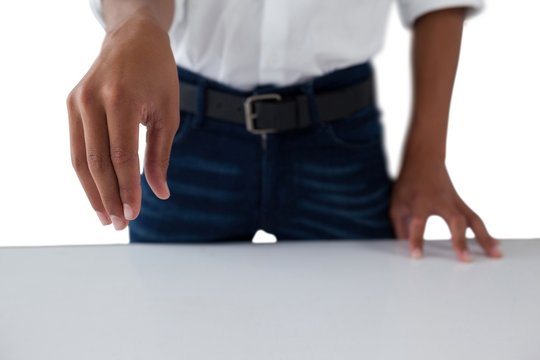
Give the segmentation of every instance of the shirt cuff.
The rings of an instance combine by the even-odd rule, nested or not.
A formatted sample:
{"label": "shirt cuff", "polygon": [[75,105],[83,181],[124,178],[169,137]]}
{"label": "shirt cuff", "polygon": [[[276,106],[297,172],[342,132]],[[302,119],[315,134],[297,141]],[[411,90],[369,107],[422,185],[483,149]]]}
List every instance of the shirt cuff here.
{"label": "shirt cuff", "polygon": [[466,7],[465,19],[469,19],[483,11],[484,7],[484,0],[434,0],[430,1],[426,0],[398,0],[398,8],[401,21],[405,28],[412,28],[414,23],[417,18],[429,12],[449,8]]}

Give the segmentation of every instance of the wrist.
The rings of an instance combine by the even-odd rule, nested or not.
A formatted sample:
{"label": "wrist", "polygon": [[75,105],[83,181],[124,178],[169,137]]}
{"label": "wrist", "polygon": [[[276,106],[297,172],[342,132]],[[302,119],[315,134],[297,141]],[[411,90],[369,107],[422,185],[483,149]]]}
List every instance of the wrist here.
{"label": "wrist", "polygon": [[123,21],[119,23],[113,29],[112,27],[107,30],[103,41],[102,50],[120,49],[125,45],[131,44],[135,41],[143,41],[147,39],[153,42],[161,42],[170,44],[168,33],[158,19],[149,12],[148,9],[141,9],[141,11],[137,11],[129,16]]}
{"label": "wrist", "polygon": [[417,132],[412,134],[408,138],[405,146],[401,169],[402,172],[410,172],[417,175],[428,174],[439,171],[446,168],[445,161],[446,149],[444,140],[440,140],[438,137],[428,133]]}
{"label": "wrist", "polygon": [[446,154],[446,142],[448,118],[441,116],[414,115],[412,119],[405,144],[404,155],[405,159],[410,160],[416,160],[444,163]]}
{"label": "wrist", "polygon": [[152,26],[168,34],[168,23],[159,17],[155,9],[147,5],[140,5],[129,10],[123,9],[120,14],[120,11],[116,14],[110,16],[107,20],[107,25],[105,31],[107,36],[113,34],[126,27],[148,26]]}
{"label": "wrist", "polygon": [[403,155],[404,162],[411,163],[429,163],[435,165],[440,165],[445,163],[446,153],[445,141],[436,141],[437,138],[427,133],[425,137],[410,137],[405,145],[404,156]]}
{"label": "wrist", "polygon": [[411,182],[418,183],[423,183],[437,181],[436,179],[440,179],[444,176],[447,176],[448,172],[444,161],[434,160],[430,158],[408,158],[403,161],[398,176],[397,181],[401,183],[407,183]]}

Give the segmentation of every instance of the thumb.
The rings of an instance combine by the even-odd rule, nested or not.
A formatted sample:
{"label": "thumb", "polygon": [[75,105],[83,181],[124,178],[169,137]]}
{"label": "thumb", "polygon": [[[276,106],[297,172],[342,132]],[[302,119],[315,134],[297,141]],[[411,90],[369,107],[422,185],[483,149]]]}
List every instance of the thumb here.
{"label": "thumb", "polygon": [[144,164],[144,171],[147,182],[154,193],[160,199],[164,200],[170,197],[170,193],[167,181],[167,173],[173,141],[179,122],[179,112],[176,112],[172,122],[170,118],[162,119],[152,123],[147,124],[145,157]]}

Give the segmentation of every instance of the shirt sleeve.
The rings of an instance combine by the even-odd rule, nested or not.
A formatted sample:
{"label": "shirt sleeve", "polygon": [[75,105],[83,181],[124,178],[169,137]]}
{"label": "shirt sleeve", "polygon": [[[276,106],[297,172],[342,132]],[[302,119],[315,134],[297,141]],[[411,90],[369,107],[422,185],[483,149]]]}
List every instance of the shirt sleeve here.
{"label": "shirt sleeve", "polygon": [[102,8],[101,0],[89,0],[90,6],[91,9],[95,17],[103,28],[105,28],[105,23]]}
{"label": "shirt sleeve", "polygon": [[[102,0],[89,0],[90,7],[95,17],[104,30],[106,26],[102,6]],[[175,4],[174,5],[174,13],[171,25],[171,28],[176,24],[181,21],[184,16],[185,8],[185,0],[174,0]]]}
{"label": "shirt sleeve", "polygon": [[447,8],[466,7],[465,19],[468,19],[483,11],[484,7],[484,0],[398,0],[398,11],[402,24],[407,28],[411,28],[417,18],[429,12]]}

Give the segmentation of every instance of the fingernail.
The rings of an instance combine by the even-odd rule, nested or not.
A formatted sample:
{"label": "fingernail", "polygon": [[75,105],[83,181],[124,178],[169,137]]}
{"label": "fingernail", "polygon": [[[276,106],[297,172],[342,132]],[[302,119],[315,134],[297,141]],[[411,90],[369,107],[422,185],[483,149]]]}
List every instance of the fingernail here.
{"label": "fingernail", "polygon": [[497,245],[496,245],[494,246],[493,246],[491,251],[492,255],[499,257],[503,255],[502,254],[499,249]]}
{"label": "fingernail", "polygon": [[112,222],[115,229],[118,230],[122,230],[125,226],[125,225],[121,218],[117,217],[118,216],[111,215]]}
{"label": "fingernail", "polygon": [[472,261],[472,257],[471,257],[469,252],[466,250],[465,249],[462,253],[463,255],[463,259],[468,262]]}
{"label": "fingernail", "polygon": [[167,182],[165,182],[166,196],[168,199],[170,196],[170,192]]}
{"label": "fingernail", "polygon": [[414,258],[420,258],[422,257],[422,253],[421,249],[417,248],[414,248],[411,252],[411,256]]}
{"label": "fingernail", "polygon": [[96,213],[100,221],[104,226],[107,225],[111,224],[111,221],[107,215],[102,212],[98,211],[96,211]]}
{"label": "fingernail", "polygon": [[128,220],[133,220],[135,216],[133,209],[129,204],[124,203],[123,205],[124,217]]}

